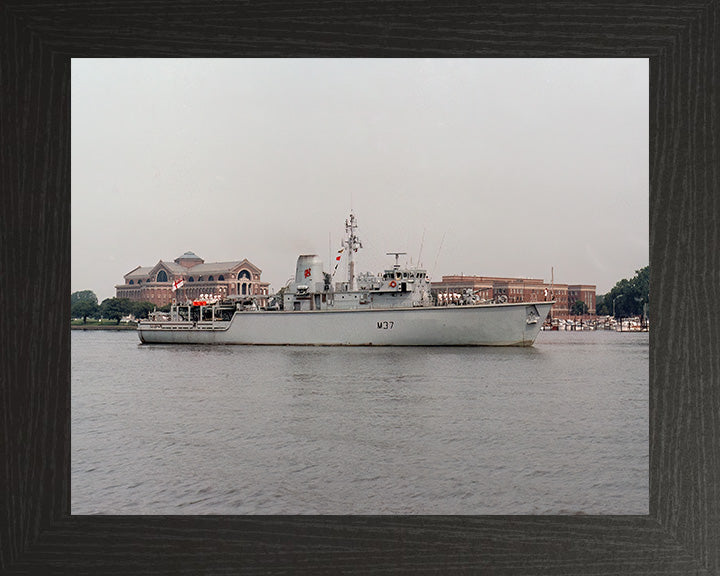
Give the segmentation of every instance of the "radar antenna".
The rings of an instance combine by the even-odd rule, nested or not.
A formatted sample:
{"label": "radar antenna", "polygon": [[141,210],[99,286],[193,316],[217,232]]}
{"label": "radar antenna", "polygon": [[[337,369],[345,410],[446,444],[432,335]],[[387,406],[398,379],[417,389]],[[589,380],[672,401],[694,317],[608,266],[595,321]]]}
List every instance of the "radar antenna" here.
{"label": "radar antenna", "polygon": [[408,253],[404,252],[389,252],[385,254],[388,255],[393,255],[395,256],[395,260],[394,269],[396,270],[400,268],[399,261],[399,256],[401,255],[405,255]]}

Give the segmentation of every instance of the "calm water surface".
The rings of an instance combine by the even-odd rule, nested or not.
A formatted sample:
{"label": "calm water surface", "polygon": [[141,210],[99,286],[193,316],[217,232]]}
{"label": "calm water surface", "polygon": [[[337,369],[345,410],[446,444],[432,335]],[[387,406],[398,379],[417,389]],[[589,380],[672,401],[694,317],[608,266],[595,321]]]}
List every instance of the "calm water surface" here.
{"label": "calm water surface", "polygon": [[72,464],[71,505],[73,514],[648,514],[648,333],[542,332],[533,348],[385,348],[196,346],[140,345],[135,332],[72,331]]}

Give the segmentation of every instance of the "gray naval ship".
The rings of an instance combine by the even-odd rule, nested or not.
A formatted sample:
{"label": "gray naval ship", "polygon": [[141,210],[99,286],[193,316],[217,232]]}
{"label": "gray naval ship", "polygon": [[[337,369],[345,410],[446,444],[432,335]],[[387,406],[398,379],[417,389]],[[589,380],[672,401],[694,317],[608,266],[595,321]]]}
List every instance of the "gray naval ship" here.
{"label": "gray naval ship", "polygon": [[210,299],[173,304],[169,313],[153,313],[148,320],[139,322],[138,335],[142,343],[191,344],[392,346],[532,346],[552,305],[553,301],[510,303],[501,300],[481,301],[474,293],[466,293],[459,304],[441,302],[432,296],[427,271],[417,267],[400,266],[399,257],[405,253],[387,253],[395,256],[395,264],[380,274],[355,274],[355,254],[362,245],[356,233],[357,223],[353,213],[345,222],[346,234],[341,251],[347,262],[347,281],[333,283],[331,274],[324,271],[321,259],[316,255],[300,255],[297,261],[295,276],[277,295],[263,296],[264,302],[244,296]]}

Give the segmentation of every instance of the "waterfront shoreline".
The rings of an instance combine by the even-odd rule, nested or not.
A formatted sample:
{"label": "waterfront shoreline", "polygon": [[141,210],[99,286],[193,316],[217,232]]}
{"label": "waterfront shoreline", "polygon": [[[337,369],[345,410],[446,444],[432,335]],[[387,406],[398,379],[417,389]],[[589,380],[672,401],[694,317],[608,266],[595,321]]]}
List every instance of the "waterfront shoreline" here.
{"label": "waterfront shoreline", "polygon": [[136,330],[138,326],[134,325],[74,325],[70,325],[71,330],[87,330],[91,331],[96,330],[108,330],[117,331]]}

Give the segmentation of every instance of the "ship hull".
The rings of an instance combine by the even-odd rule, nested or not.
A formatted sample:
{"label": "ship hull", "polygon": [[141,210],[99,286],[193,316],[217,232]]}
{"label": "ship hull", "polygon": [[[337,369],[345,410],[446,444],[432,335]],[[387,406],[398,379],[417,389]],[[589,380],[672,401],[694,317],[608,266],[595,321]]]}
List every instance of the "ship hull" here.
{"label": "ship hull", "polygon": [[142,343],[270,345],[383,346],[532,346],[551,307],[551,302],[465,306],[342,310],[298,311],[244,311],[235,313],[231,321],[223,325],[203,323],[194,326],[187,323],[142,322],[137,329]]}

